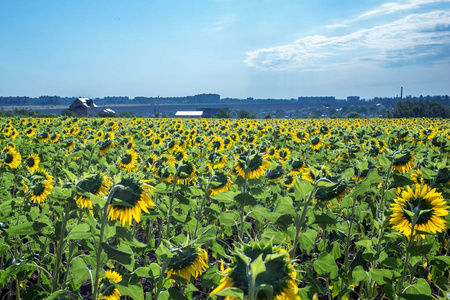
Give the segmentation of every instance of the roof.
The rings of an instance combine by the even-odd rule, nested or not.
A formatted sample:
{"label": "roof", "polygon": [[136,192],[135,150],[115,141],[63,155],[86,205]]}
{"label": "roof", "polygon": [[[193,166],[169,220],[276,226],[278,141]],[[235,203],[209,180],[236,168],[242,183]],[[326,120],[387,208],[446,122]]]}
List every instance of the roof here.
{"label": "roof", "polygon": [[[75,101],[77,100],[80,101],[83,106],[88,107],[97,107],[97,105],[93,103],[93,100],[91,100],[88,98],[77,98]],[[92,102],[91,103],[91,105],[88,104],[88,101]]]}
{"label": "roof", "polygon": [[203,115],[203,111],[177,111],[175,115],[176,116],[201,116]]}
{"label": "roof", "polygon": [[107,113],[111,113],[115,114],[115,111],[111,109],[104,109],[103,112]]}

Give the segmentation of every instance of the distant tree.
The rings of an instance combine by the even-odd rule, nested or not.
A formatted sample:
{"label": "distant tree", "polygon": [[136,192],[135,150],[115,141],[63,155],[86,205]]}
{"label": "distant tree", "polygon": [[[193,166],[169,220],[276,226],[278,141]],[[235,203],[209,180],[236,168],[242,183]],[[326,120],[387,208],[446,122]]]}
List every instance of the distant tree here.
{"label": "distant tree", "polygon": [[252,113],[247,110],[239,110],[237,113],[237,118],[240,119],[255,119],[257,117],[255,113]]}
{"label": "distant tree", "polygon": [[416,118],[420,117],[437,118],[450,118],[450,109],[446,107],[439,103],[424,101],[426,102],[406,101],[403,102],[398,102],[392,111],[388,112],[387,116],[394,118]]}
{"label": "distant tree", "polygon": [[363,117],[360,113],[356,112],[352,111],[354,112],[349,112],[346,116],[346,118],[361,118]]}
{"label": "distant tree", "polygon": [[61,113],[62,116],[75,117],[78,115],[73,111],[69,109],[64,109]]}
{"label": "distant tree", "polygon": [[272,119],[272,115],[271,114],[267,114],[262,118],[265,119]]}
{"label": "distant tree", "polygon": [[131,118],[136,117],[136,114],[132,112],[120,112],[118,116],[122,118]]}
{"label": "distant tree", "polygon": [[99,117],[106,118],[116,117],[116,114],[112,112],[109,112],[101,111],[97,113],[98,118]]}
{"label": "distant tree", "polygon": [[217,118],[231,118],[231,114],[228,108],[224,108],[220,109],[218,113],[214,116]]}

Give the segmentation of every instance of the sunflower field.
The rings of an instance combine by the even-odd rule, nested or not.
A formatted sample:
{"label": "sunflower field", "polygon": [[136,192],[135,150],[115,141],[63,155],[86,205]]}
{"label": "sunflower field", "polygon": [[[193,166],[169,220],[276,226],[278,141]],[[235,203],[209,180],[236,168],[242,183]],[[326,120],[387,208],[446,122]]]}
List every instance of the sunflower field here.
{"label": "sunflower field", "polygon": [[0,118],[0,277],[1,299],[250,299],[450,299],[450,218],[449,211],[450,187],[450,121],[442,119],[344,119],[286,120],[71,118],[52,118]]}

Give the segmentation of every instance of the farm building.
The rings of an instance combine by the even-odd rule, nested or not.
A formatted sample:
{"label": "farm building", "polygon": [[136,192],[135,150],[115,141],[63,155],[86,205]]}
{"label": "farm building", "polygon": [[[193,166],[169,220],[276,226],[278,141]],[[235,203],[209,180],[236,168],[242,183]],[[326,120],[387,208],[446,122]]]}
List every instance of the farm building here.
{"label": "farm building", "polygon": [[79,115],[90,116],[95,116],[97,113],[97,105],[92,102],[94,101],[88,98],[77,98],[69,107],[69,109]]}
{"label": "farm building", "polygon": [[203,111],[177,111],[175,115],[175,117],[186,118],[197,118],[202,117],[203,113]]}

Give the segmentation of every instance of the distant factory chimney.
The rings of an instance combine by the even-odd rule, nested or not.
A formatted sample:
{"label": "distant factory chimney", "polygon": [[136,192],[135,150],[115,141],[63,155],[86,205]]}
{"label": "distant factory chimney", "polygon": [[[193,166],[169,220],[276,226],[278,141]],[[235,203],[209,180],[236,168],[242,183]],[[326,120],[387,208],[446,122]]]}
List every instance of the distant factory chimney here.
{"label": "distant factory chimney", "polygon": [[403,91],[403,87],[401,87],[400,99],[402,99]]}

